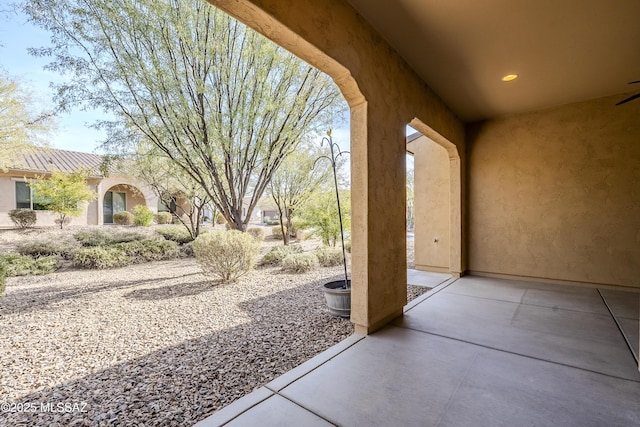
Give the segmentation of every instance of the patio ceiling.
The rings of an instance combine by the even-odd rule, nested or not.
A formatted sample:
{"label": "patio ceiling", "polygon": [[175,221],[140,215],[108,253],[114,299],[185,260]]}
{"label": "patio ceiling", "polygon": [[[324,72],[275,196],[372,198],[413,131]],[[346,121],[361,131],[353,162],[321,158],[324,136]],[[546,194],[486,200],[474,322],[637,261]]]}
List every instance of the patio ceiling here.
{"label": "patio ceiling", "polygon": [[[471,121],[523,112],[616,94],[640,91],[640,85],[628,86],[629,81],[640,80],[640,3],[636,0],[617,0],[613,2],[598,0],[542,0],[538,1],[474,0],[347,0],[399,53],[462,120]],[[520,75],[516,80],[506,83],[500,79],[507,74]]]}

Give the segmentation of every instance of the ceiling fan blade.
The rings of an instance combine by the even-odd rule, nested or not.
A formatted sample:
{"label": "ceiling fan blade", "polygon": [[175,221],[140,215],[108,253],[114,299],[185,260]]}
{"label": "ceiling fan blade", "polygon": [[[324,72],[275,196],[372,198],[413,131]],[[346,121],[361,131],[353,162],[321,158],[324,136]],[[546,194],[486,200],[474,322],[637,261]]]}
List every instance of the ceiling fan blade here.
{"label": "ceiling fan blade", "polygon": [[621,101],[616,104],[617,105],[625,104],[626,103],[635,99],[640,98],[640,93],[633,95],[632,96]]}

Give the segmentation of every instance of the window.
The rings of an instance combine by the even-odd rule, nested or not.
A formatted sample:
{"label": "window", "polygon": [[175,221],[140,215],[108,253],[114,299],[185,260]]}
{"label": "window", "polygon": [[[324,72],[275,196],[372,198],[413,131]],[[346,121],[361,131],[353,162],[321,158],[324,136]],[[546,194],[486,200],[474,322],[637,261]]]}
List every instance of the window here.
{"label": "window", "polygon": [[103,207],[104,223],[113,223],[113,214],[127,210],[126,209],[126,194],[123,192],[117,192],[107,191],[104,198]]}
{"label": "window", "polygon": [[35,200],[34,191],[30,187],[27,182],[15,182],[16,205],[16,209],[27,209],[42,210],[46,210],[46,204],[41,201]]}
{"label": "window", "polygon": [[171,199],[169,206],[161,199],[158,200],[158,212],[171,212],[169,213],[176,212],[177,207],[175,199],[172,196]]}

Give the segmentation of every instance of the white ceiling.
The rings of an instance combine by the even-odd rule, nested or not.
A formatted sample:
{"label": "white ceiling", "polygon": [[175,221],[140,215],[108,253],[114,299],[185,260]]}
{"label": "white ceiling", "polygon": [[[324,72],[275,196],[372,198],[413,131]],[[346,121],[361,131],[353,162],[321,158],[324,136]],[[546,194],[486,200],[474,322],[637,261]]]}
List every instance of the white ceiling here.
{"label": "white ceiling", "polygon": [[[399,53],[461,119],[468,121],[500,116],[616,94],[640,91],[640,85],[629,86],[628,82],[640,79],[640,0],[347,0]],[[508,83],[502,82],[501,77],[511,73],[520,75],[518,79]]]}

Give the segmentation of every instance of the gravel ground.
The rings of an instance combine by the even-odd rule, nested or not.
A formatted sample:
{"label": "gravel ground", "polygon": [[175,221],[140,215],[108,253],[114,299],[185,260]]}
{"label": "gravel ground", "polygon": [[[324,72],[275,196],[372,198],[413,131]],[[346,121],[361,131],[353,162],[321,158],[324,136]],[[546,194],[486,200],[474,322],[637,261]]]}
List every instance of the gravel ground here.
{"label": "gravel ground", "polygon": [[[354,330],[349,321],[327,315],[320,284],[328,278],[339,277],[342,268],[324,268],[305,274],[285,274],[274,268],[260,268],[231,284],[217,285],[204,277],[193,259],[149,263],[111,270],[91,271],[70,269],[45,276],[9,278],[4,300],[0,304],[0,362],[0,402],[9,403],[9,412],[0,413],[0,426],[71,426],[90,425],[173,426],[191,425],[349,336]],[[0,250],[10,250],[10,233],[2,232]],[[425,288],[409,286],[410,300],[424,292]],[[266,241],[263,252],[278,242]]]}

